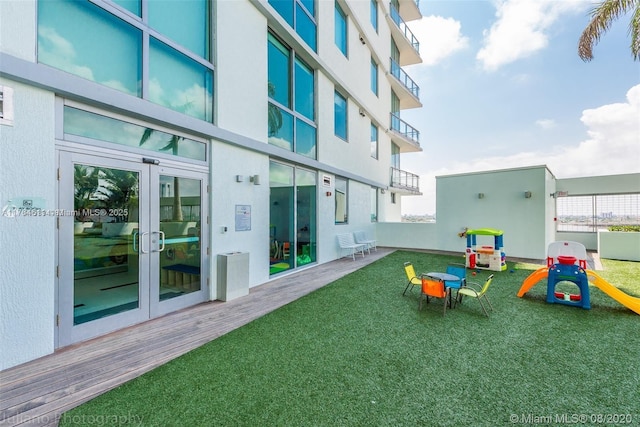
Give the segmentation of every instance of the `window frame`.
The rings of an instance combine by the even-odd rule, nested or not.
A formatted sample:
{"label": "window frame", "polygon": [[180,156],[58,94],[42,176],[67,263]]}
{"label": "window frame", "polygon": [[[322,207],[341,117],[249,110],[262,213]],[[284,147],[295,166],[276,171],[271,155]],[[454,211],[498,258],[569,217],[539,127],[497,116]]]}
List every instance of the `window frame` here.
{"label": "window frame", "polygon": [[[347,224],[349,223],[349,179],[337,176],[335,177],[334,192],[334,220],[336,225]],[[339,205],[338,198],[338,194],[339,192],[344,195],[344,212],[342,220],[338,220],[338,209]],[[344,183],[344,192],[338,190],[338,183]]]}
{"label": "window frame", "polygon": [[[340,6],[336,0],[335,4],[334,21],[335,28],[334,35],[334,43],[347,59],[349,57],[348,52],[348,19],[346,14]],[[342,36],[344,47],[339,44],[338,41],[339,30],[338,23],[340,17],[343,24],[344,31],[339,34]]]}
{"label": "window frame", "polygon": [[[336,89],[334,92],[334,135],[339,138],[347,142],[349,133],[348,124],[349,109],[348,106],[348,98],[344,96]],[[344,125],[344,135],[338,134],[338,126],[337,128],[338,120],[338,103],[336,102],[337,98],[344,101],[344,119],[340,120]]]}
{"label": "window frame", "polygon": [[[270,144],[313,159],[317,159],[318,151],[318,146],[317,103],[317,70],[312,67],[291,47],[287,44],[272,31],[268,31],[267,44],[267,50],[272,38],[288,51],[288,97],[287,101],[289,105],[285,105],[273,98],[267,92],[268,105],[268,109],[275,108],[287,115],[292,117],[292,133],[291,150],[276,144],[272,144],[269,140],[271,136],[271,129],[268,129],[267,137]],[[296,107],[298,98],[296,92],[296,69],[301,65],[307,68],[312,73],[313,85],[312,118],[297,110]],[[298,143],[298,124],[312,128],[314,133],[313,150],[313,155],[308,155],[297,150],[302,147]],[[270,65],[269,58],[267,56],[267,64],[268,70]]]}

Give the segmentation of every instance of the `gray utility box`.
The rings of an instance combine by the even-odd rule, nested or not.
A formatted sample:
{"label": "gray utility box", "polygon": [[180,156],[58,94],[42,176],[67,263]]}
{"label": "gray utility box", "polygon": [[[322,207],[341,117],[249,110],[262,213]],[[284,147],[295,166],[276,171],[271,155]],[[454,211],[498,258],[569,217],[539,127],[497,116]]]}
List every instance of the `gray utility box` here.
{"label": "gray utility box", "polygon": [[217,277],[217,299],[223,301],[228,301],[249,294],[249,253],[235,252],[231,252],[218,255]]}

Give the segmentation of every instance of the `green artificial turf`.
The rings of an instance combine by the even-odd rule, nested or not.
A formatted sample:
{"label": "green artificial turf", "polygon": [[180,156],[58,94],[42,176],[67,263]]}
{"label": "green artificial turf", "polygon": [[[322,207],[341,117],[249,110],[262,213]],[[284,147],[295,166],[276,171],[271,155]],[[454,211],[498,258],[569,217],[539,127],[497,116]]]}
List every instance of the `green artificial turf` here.
{"label": "green artificial turf", "polygon": [[[440,299],[418,309],[419,288],[403,298],[402,294],[406,281],[402,263],[410,260],[418,271],[444,271],[448,262],[462,262],[462,257],[398,251],[325,287],[123,385],[65,414],[60,425],[79,425],[109,418],[134,425],[167,426],[438,426],[553,425],[587,420],[581,425],[596,425],[603,415],[640,424],[640,317],[591,285],[591,310],[545,303],[546,281],[540,282],[522,298],[515,296],[523,280],[540,265],[509,263],[507,271],[497,273],[488,294],[496,311],[485,318],[477,301],[469,299],[443,316]],[[629,294],[640,296],[640,263],[604,261],[605,269],[598,274]],[[470,278],[482,282],[492,272],[482,271]]]}

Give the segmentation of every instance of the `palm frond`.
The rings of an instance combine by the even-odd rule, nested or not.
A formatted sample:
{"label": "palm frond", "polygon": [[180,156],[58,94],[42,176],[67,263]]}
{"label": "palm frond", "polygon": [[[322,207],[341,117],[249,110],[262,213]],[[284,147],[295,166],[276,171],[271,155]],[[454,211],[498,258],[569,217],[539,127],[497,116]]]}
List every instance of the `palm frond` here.
{"label": "palm frond", "polygon": [[637,13],[637,0],[605,0],[590,11],[591,20],[581,35],[578,45],[578,54],[583,61],[590,61],[593,57],[593,48],[599,41],[602,35],[608,31],[612,23],[622,15],[635,7]]}
{"label": "palm frond", "polygon": [[631,37],[631,50],[634,60],[640,60],[640,2],[636,7],[631,20],[629,27],[629,33]]}

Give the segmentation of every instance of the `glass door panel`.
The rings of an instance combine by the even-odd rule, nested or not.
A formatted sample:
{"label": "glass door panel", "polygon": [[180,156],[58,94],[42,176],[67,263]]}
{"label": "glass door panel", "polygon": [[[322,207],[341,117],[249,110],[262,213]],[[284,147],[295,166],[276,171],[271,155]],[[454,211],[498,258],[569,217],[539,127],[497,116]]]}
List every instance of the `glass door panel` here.
{"label": "glass door panel", "polygon": [[77,325],[140,307],[139,288],[139,269],[137,251],[139,229],[138,212],[140,172],[78,163],[74,165],[74,198],[73,249],[73,324]]}
{"label": "glass door panel", "polygon": [[301,169],[296,169],[296,222],[297,232],[296,255],[296,262],[297,266],[308,264],[316,261],[316,173]]}
{"label": "glass door panel", "polygon": [[294,263],[293,259],[295,255],[294,245],[295,245],[294,207],[295,203],[293,190],[294,186],[294,171],[293,167],[274,162],[270,162],[270,233],[271,237],[270,248],[270,274],[276,274],[294,268]]}
{"label": "glass door panel", "polygon": [[202,184],[200,180],[164,175],[159,176],[159,201],[161,249],[159,259],[160,288],[159,293],[160,301],[170,299],[201,290],[201,200]]}

